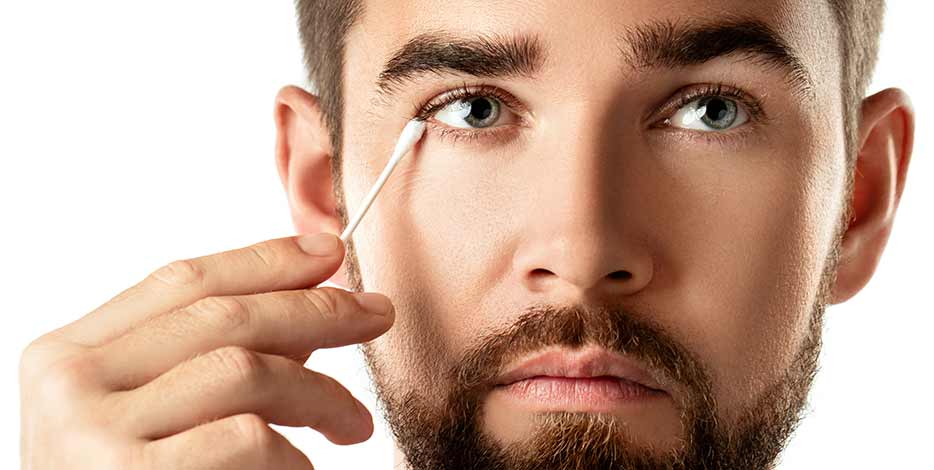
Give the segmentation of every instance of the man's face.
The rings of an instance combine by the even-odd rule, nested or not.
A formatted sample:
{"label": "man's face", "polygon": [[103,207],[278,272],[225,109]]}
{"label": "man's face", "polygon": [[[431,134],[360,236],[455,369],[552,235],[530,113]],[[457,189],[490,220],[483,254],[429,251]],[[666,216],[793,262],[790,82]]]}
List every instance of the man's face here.
{"label": "man's face", "polygon": [[[742,453],[747,464],[770,462],[792,428],[811,380],[819,347],[820,320],[832,276],[846,181],[836,31],[825,2],[663,1],[655,0],[464,2],[370,0],[347,38],[342,182],[348,213],[353,214],[385,164],[402,127],[424,103],[436,104],[423,140],[397,169],[353,238],[362,288],[386,293],[396,304],[396,325],[365,350],[399,445],[415,467],[436,467],[463,459],[522,468],[551,463],[590,469],[593,462],[648,467],[713,459],[725,466]],[[381,91],[376,86],[388,61],[416,36],[427,42],[394,62]],[[527,369],[518,382],[504,374],[548,351],[543,369]],[[642,386],[619,380],[626,365],[643,371]],[[443,68],[425,71],[427,57]],[[458,88],[469,92],[444,104]]]}

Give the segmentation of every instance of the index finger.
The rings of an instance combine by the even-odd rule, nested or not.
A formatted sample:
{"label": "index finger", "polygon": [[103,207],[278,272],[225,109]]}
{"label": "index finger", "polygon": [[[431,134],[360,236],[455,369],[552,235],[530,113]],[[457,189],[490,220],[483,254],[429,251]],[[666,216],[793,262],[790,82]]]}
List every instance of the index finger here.
{"label": "index finger", "polygon": [[174,261],[154,271],[143,280],[83,317],[59,330],[67,338],[78,343],[91,346],[105,343],[123,334],[135,325],[153,316],[186,306],[204,297],[253,294],[272,291],[301,289],[315,286],[331,277],[340,266],[344,255],[344,245],[335,234],[319,233],[278,238],[235,249],[201,257]]}

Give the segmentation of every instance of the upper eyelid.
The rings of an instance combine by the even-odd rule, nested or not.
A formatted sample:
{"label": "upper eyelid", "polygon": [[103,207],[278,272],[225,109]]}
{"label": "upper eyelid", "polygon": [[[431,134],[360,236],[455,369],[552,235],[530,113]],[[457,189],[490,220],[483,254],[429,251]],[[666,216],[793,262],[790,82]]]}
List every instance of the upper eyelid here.
{"label": "upper eyelid", "polygon": [[668,127],[668,122],[675,113],[683,107],[705,97],[718,96],[730,99],[746,110],[750,121],[761,124],[768,121],[768,115],[761,103],[756,97],[738,87],[721,83],[719,84],[698,84],[682,87],[672,95],[664,100],[661,105],[650,107],[643,122],[647,122],[650,127]]}
{"label": "upper eyelid", "polygon": [[498,100],[512,112],[518,114],[525,111],[525,106],[514,95],[499,87],[482,83],[473,85],[466,83],[449,89],[425,101],[415,104],[412,115],[418,118],[428,119],[444,107],[457,100],[480,96],[491,97]]}
{"label": "upper eyelid", "polygon": [[[735,101],[746,110],[750,121],[761,124],[768,121],[768,117],[759,99],[738,86],[721,82],[719,83],[697,83],[681,87],[658,104],[649,107],[644,121],[651,127],[667,127],[666,123],[676,111],[696,100],[711,96],[721,96]],[[529,112],[523,103],[511,93],[497,86],[484,83],[470,84],[466,82],[446,90],[426,100],[414,105],[415,110],[412,114],[417,117],[428,119],[449,104],[458,100],[481,96],[492,97],[502,102],[509,111],[518,115],[520,120],[526,121],[521,115]]]}

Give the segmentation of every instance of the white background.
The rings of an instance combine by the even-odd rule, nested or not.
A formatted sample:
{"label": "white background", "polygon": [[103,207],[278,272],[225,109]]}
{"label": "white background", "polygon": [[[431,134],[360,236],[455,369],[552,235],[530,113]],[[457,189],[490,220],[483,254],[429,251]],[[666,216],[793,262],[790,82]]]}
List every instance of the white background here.
{"label": "white background", "polygon": [[[18,454],[18,401],[17,368],[20,351],[30,340],[88,312],[168,261],[217,252],[294,233],[273,158],[273,98],[280,85],[305,83],[291,2],[226,1],[96,2],[3,2],[0,6],[0,197],[2,208],[2,327],[0,331],[0,468],[15,468]],[[931,204],[934,200],[930,109],[934,110],[929,32],[933,8],[925,1],[891,0],[873,92],[892,85],[908,90],[918,111],[916,145],[904,199],[887,249],[872,283],[853,300],[829,310],[821,372],[811,397],[811,412],[785,453],[780,469],[855,468],[930,468],[933,412],[931,384],[934,318],[927,294],[932,287]],[[361,445],[337,447],[311,430],[280,428],[322,469],[391,467],[391,441],[380,420],[373,438]],[[316,352],[309,365],[340,380],[372,410],[375,400],[355,348]]]}

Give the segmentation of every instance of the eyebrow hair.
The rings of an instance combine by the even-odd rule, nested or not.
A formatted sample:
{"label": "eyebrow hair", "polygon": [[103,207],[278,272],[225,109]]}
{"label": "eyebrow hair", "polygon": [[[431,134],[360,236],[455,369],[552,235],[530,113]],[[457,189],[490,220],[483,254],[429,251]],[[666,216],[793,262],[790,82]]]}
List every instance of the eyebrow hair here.
{"label": "eyebrow hair", "polygon": [[516,76],[533,77],[542,66],[545,56],[543,44],[537,35],[523,34],[507,37],[499,35],[481,35],[475,38],[456,37],[450,33],[435,31],[420,34],[407,41],[387,62],[377,81],[377,89],[381,95],[390,95],[396,92],[407,82],[427,73],[459,72],[478,77],[503,77]]}
{"label": "eyebrow hair", "polygon": [[[638,25],[623,32],[617,39],[622,60],[634,69],[641,70],[653,68],[682,68],[702,64],[719,57],[742,55],[764,66],[777,67],[785,72],[794,92],[810,96],[812,81],[801,61],[779,35],[766,24],[754,19],[734,19],[709,23],[655,22]],[[534,78],[546,61],[546,51],[543,41],[535,34],[499,35],[482,35],[472,38],[461,37],[445,31],[433,31],[417,34],[397,50],[386,63],[377,80],[377,94],[385,100],[401,90],[406,85],[427,74],[462,73],[477,77],[520,77]]]}
{"label": "eyebrow hair", "polygon": [[733,19],[714,23],[701,24],[665,22],[656,22],[640,25],[623,33],[618,40],[619,49],[624,59],[632,68],[672,68],[699,65],[719,57],[740,55],[761,65],[777,67],[786,73],[786,80],[795,92],[809,97],[813,89],[812,79],[806,68],[791,47],[769,25],[754,19]]}

